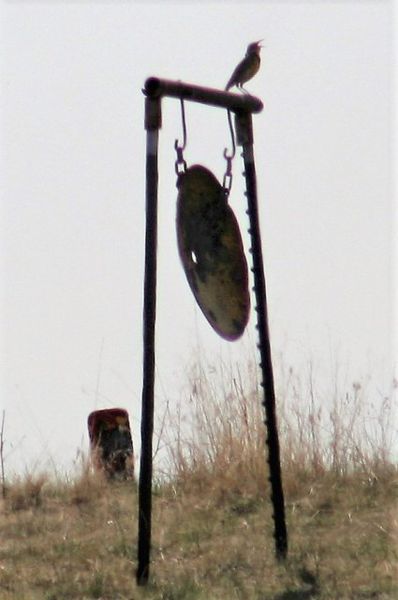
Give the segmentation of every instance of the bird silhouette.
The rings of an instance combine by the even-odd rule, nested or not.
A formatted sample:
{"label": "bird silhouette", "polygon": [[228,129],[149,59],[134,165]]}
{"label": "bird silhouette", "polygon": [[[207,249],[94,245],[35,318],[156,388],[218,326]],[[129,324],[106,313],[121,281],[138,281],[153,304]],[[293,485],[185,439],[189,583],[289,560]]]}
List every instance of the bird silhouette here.
{"label": "bird silhouette", "polygon": [[243,87],[243,84],[250,80],[259,70],[261,61],[260,54],[261,47],[260,42],[263,40],[259,40],[248,45],[245,57],[237,66],[233,72],[226,86],[225,90],[227,91],[232,87],[236,85],[237,87],[247,93],[249,92]]}

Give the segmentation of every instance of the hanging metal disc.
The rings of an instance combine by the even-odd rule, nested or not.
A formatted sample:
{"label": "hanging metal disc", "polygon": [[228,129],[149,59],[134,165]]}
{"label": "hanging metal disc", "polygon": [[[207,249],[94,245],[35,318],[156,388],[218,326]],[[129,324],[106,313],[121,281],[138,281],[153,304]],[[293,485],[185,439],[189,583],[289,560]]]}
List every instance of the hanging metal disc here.
{"label": "hanging metal disc", "polygon": [[177,236],[179,253],[188,282],[199,306],[210,324],[219,335],[228,340],[234,340],[241,336],[248,322],[250,305],[250,299],[248,287],[248,271],[239,228],[235,215],[229,206],[222,186],[211,172],[201,165],[194,165],[179,176],[177,186],[179,190],[177,201]]}

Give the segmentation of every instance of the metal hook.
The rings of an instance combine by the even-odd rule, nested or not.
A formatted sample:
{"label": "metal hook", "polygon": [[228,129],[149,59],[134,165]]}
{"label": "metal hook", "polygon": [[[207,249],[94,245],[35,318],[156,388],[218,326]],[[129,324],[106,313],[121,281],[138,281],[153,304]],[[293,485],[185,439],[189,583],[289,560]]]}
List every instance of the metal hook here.
{"label": "metal hook", "polygon": [[182,146],[180,146],[177,138],[175,141],[174,147],[177,152],[178,150],[182,151],[185,149],[187,141],[187,136],[186,125],[185,114],[184,101],[181,97],[180,99],[181,109],[182,122],[183,132],[183,142]]}
{"label": "metal hook", "polygon": [[232,161],[234,157],[236,152],[236,148],[234,132],[231,117],[231,113],[228,109],[227,113],[228,117],[228,122],[230,130],[232,143],[232,154],[228,156],[228,151],[225,147],[223,155],[226,160],[227,164],[227,168],[224,176],[223,183],[223,187],[226,198],[228,198],[232,185]]}
{"label": "metal hook", "polygon": [[186,146],[187,140],[187,133],[186,126],[185,113],[184,102],[182,98],[180,98],[181,108],[182,123],[183,133],[183,144],[179,145],[178,139],[175,140],[174,148],[175,148],[177,155],[177,159],[175,165],[175,170],[177,175],[181,175],[186,171],[187,167],[186,161],[185,161],[183,156],[183,152]]}
{"label": "metal hook", "polygon": [[223,153],[224,158],[228,160],[232,160],[234,157],[236,152],[236,148],[234,132],[232,122],[231,116],[231,112],[229,110],[227,111],[228,121],[232,143],[232,153],[229,157],[227,148],[224,149],[224,155]]}

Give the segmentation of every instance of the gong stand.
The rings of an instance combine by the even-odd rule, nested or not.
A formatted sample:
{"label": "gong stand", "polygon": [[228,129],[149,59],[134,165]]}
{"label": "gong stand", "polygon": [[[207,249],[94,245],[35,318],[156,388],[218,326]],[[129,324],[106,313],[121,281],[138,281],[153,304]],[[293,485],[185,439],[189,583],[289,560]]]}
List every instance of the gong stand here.
{"label": "gong stand", "polygon": [[[152,489],[152,450],[154,407],[155,349],[157,234],[158,150],[158,133],[161,126],[161,98],[172,97],[227,109],[230,123],[230,112],[234,112],[237,143],[242,146],[250,228],[253,277],[259,339],[260,365],[262,374],[263,402],[267,432],[268,459],[270,476],[271,498],[273,509],[275,548],[277,558],[282,561],[287,555],[287,535],[280,462],[280,456],[275,403],[275,395],[267,312],[266,291],[258,211],[256,177],[253,147],[252,113],[259,113],[263,107],[261,100],[249,95],[241,95],[183,83],[160,79],[152,77],[146,80],[144,91],[145,97],[145,128],[147,133],[146,162],[146,214],[143,337],[144,344],[141,437],[141,450],[139,484],[138,547],[138,565],[136,575],[138,585],[146,585],[149,575],[151,536]],[[184,121],[184,142],[185,138],[185,125]]]}

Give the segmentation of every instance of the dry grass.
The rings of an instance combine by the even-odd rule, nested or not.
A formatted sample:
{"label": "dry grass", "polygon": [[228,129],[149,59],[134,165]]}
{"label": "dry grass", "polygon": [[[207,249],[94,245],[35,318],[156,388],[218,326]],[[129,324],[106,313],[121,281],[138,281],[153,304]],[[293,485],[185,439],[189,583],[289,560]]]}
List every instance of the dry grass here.
{"label": "dry grass", "polygon": [[393,432],[392,396],[384,401],[381,411],[372,413],[365,389],[357,383],[340,394],[335,391],[328,407],[318,393],[315,384],[304,386],[291,370],[278,393],[285,493],[289,536],[289,555],[285,565],[275,562],[265,459],[263,417],[253,368],[244,377],[222,364],[212,378],[209,368],[195,364],[188,378],[185,398],[189,399],[187,411],[180,407],[168,412],[162,424],[162,443],[168,451],[161,464],[167,464],[167,473],[160,473],[154,491],[152,566],[150,584],[145,588],[135,587],[137,494],[133,482],[108,482],[85,466],[72,482],[55,482],[42,474],[9,483],[0,514],[0,599],[52,600],[97,598],[113,600],[240,599],[244,600],[355,599],[392,599],[398,597],[398,473],[388,452]]}

